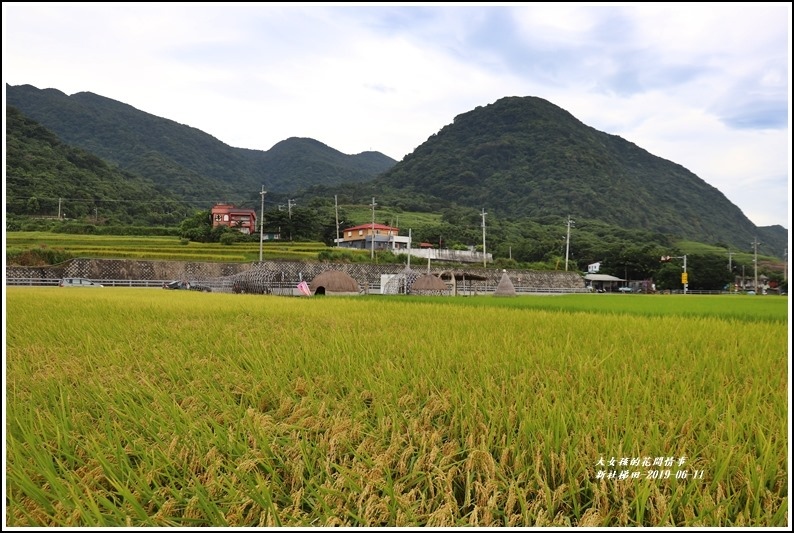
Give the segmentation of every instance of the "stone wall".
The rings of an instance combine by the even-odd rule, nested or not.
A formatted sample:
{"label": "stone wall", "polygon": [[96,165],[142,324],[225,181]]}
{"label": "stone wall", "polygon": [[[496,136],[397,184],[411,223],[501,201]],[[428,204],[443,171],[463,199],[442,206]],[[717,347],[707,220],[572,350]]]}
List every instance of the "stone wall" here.
{"label": "stone wall", "polygon": [[[48,267],[28,267],[6,266],[6,278],[40,279],[57,280],[66,277],[84,277],[101,282],[105,280],[151,280],[162,281],[180,279],[195,281],[215,282],[253,270],[267,270],[274,281],[284,283],[296,283],[301,280],[309,281],[323,271],[336,270],[347,273],[359,283],[363,290],[371,286],[380,286],[381,274],[398,274],[404,271],[405,266],[392,264],[332,263],[313,261],[265,261],[261,263],[234,263],[91,259],[72,259],[62,264]],[[508,274],[516,288],[547,290],[583,290],[585,286],[583,277],[575,272],[553,271],[507,270]],[[502,273],[501,269],[478,269],[452,268],[446,266],[430,267],[430,273],[437,274],[442,272],[486,277],[486,280],[466,281],[469,287],[479,290],[498,285]],[[428,272],[427,266],[412,269],[423,274]]]}

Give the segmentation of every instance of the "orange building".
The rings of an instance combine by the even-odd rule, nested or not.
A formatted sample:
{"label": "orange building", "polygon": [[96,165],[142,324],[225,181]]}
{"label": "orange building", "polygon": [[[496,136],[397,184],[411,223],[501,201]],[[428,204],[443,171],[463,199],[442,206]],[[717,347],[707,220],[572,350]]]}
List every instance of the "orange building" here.
{"label": "orange building", "polygon": [[389,226],[382,224],[377,223],[373,224],[364,224],[344,229],[343,238],[337,241],[337,245],[341,247],[364,249],[371,249],[374,238],[375,249],[390,249],[394,250],[407,248],[409,243],[408,237],[403,237],[399,236],[399,228]]}

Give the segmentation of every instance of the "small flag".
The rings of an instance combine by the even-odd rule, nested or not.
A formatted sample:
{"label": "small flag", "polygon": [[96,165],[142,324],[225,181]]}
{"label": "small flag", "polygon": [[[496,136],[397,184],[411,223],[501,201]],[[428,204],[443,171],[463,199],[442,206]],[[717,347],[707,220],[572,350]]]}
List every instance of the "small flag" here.
{"label": "small flag", "polygon": [[304,295],[309,296],[311,295],[311,291],[306,281],[301,281],[297,286],[298,290]]}

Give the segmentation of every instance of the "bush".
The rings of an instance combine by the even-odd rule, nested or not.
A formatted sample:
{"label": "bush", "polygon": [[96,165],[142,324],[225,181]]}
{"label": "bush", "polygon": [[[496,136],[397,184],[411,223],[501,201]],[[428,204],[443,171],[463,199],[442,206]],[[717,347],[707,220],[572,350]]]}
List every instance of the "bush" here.
{"label": "bush", "polygon": [[221,244],[226,245],[230,245],[234,244],[237,240],[237,236],[230,232],[226,232],[221,235],[219,240]]}

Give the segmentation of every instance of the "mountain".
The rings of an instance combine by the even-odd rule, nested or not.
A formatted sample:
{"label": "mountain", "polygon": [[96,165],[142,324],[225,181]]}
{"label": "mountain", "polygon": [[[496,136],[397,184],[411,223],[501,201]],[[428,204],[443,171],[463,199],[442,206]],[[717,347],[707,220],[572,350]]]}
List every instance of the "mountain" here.
{"label": "mountain", "polygon": [[58,215],[71,219],[86,217],[90,219],[123,224],[177,225],[190,212],[190,207],[175,195],[147,179],[109,165],[103,160],[84,150],[66,145],[53,133],[24,115],[11,105],[6,107],[6,185],[5,198],[7,214],[52,217]]}
{"label": "mountain", "polygon": [[397,162],[377,151],[347,156],[315,140],[292,138],[281,142],[269,150],[261,151],[231,147],[198,129],[146,113],[126,104],[88,92],[82,92],[69,96],[55,89],[38,89],[30,85],[11,86],[6,85],[7,106],[12,106],[53,132],[65,143],[88,151],[120,168],[147,178],[187,200],[209,203],[221,200],[238,202],[245,199],[258,199],[262,185],[271,193],[288,195],[313,185],[332,185],[344,182],[356,183],[370,180]]}
{"label": "mountain", "polygon": [[745,250],[756,237],[777,255],[787,246],[787,232],[783,227],[758,228],[718,190],[682,166],[656,156],[620,137],[602,132],[586,125],[558,106],[538,97],[506,97],[458,116],[392,168],[374,179],[372,184],[383,199],[420,198],[429,208],[438,209],[451,204],[488,211],[502,217],[536,219],[549,216],[595,219],[624,228],[642,229],[707,243],[722,242]]}
{"label": "mountain", "polygon": [[256,208],[260,205],[260,189],[264,185],[272,202],[295,195],[306,206],[312,198],[328,198],[337,193],[365,206],[375,196],[379,203],[408,211],[442,212],[457,207],[488,212],[491,220],[531,221],[555,225],[568,216],[580,221],[598,221],[616,228],[677,237],[710,244],[721,243],[733,249],[747,250],[754,239],[761,241],[759,251],[779,257],[788,244],[788,231],[781,226],[757,227],[718,190],[679,164],[658,157],[620,137],[595,130],[546,100],[534,97],[507,97],[460,115],[398,163],[377,151],[348,156],[312,139],[290,137],[265,151],[234,148],[199,130],[137,110],[130,106],[86,91],[69,96],[57,90],[7,85],[7,103],[54,132],[63,142],[85,150],[127,172],[148,179],[159,188],[191,205],[205,208],[219,200]]}

